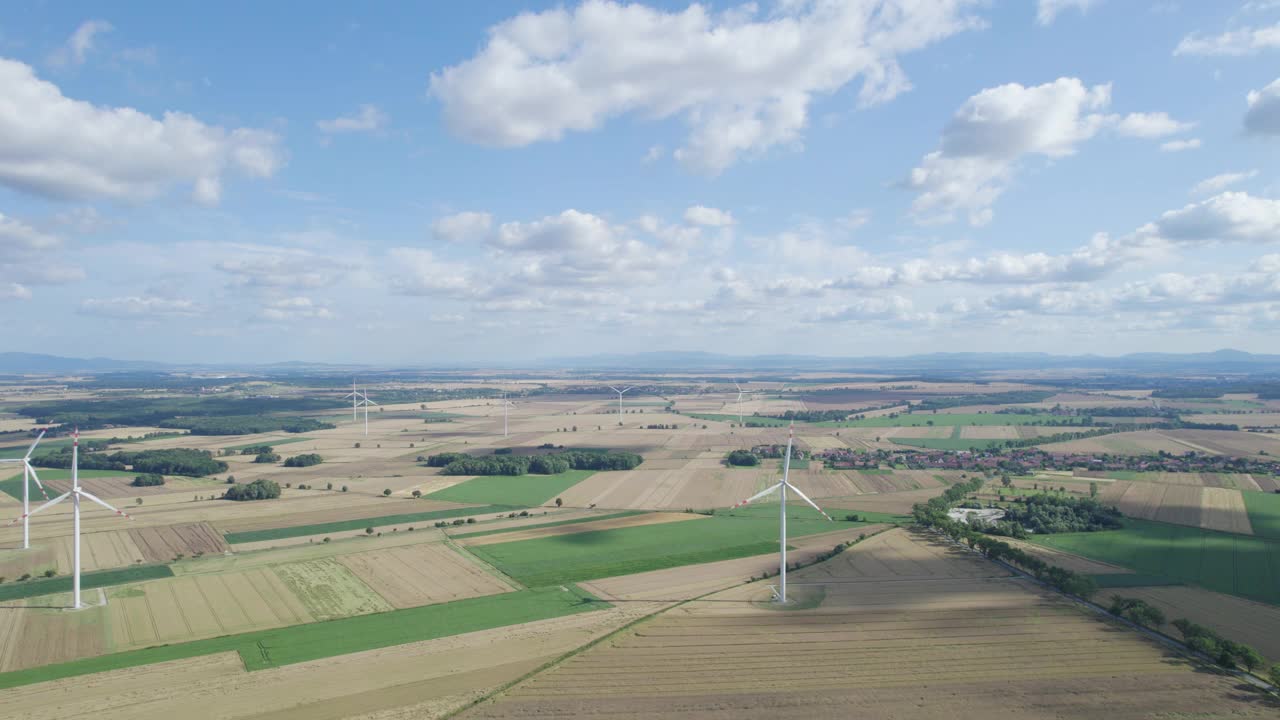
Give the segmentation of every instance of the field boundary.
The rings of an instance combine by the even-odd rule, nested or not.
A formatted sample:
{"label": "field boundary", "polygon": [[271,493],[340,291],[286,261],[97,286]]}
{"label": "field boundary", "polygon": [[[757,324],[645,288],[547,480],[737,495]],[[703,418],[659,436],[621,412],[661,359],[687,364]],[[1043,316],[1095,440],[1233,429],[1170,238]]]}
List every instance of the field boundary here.
{"label": "field boundary", "polygon": [[500,534],[505,534],[529,530],[568,525],[622,518],[651,512],[644,510],[630,510],[615,513],[542,523],[518,527],[483,530],[451,535],[449,537],[455,539],[463,539]]}
{"label": "field boundary", "polygon": [[224,538],[229,545],[285,539],[315,535],[331,532],[341,532],[401,523],[462,517],[511,511],[511,506],[488,505],[482,506],[466,507],[364,518],[250,531],[224,533]]}

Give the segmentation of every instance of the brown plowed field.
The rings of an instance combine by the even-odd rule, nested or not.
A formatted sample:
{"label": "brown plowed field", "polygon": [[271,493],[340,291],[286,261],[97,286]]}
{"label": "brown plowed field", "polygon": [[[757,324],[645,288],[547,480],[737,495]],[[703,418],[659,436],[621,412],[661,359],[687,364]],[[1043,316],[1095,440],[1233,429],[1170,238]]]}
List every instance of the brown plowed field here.
{"label": "brown plowed field", "polygon": [[363,552],[337,557],[338,561],[397,609],[507,592],[515,588],[443,543],[428,543],[413,546]]}
{"label": "brown plowed field", "polygon": [[685,513],[656,512],[589,522],[530,529],[516,532],[487,535],[471,538],[460,538],[455,541],[460,545],[467,546],[478,546],[589,532],[707,519],[704,515]]}
{"label": "brown plowed field", "polygon": [[[737,587],[672,609],[523,682],[502,695],[463,714],[466,718],[553,717],[557,716],[630,717],[958,718],[975,717],[1024,718],[1159,717],[1205,709],[1263,717],[1264,708],[1234,689],[1235,682],[1203,671],[1138,635],[1104,621],[1025,581],[1000,576],[1004,571],[976,558],[955,558],[962,570],[950,568],[952,549],[894,530],[838,556],[833,569],[820,565],[793,574],[794,595],[804,609],[780,611],[763,601],[770,595],[763,582]],[[875,564],[856,558],[863,553],[875,556]]]}
{"label": "brown plowed field", "polygon": [[133,541],[148,562],[169,562],[179,554],[190,557],[198,553],[208,554],[225,552],[229,549],[222,536],[207,523],[200,522],[158,527],[132,529],[128,532]]}
{"label": "brown plowed field", "polygon": [[[75,612],[67,612],[64,608],[70,604],[70,593],[8,604],[0,612],[13,615],[7,637],[1,637],[0,656],[5,661],[0,670],[9,671],[68,661],[81,657],[97,655],[106,651],[103,631],[105,611],[102,607],[91,607]],[[85,591],[84,601],[91,606],[100,602],[98,590]],[[61,607],[38,607],[32,604],[47,601]]]}
{"label": "brown plowed field", "polygon": [[1255,475],[1251,476],[1261,491],[1268,492],[1274,492],[1280,489],[1280,477],[1276,477],[1263,475]]}
{"label": "brown plowed field", "polygon": [[240,532],[306,525],[401,514],[424,512],[468,506],[455,503],[426,500],[404,501],[348,495],[333,496],[333,507],[313,510],[294,508],[292,512],[281,512],[269,516],[216,521],[216,527],[221,533]]}
{"label": "brown plowed field", "polygon": [[[1280,608],[1191,586],[1161,586],[1117,589],[1114,593],[1129,597],[1136,597],[1160,607],[1170,621],[1179,618],[1185,618],[1218,631],[1225,638],[1251,645],[1268,659],[1280,658]],[[1177,638],[1177,631],[1171,627],[1164,630]]]}
{"label": "brown plowed field", "polygon": [[[167,477],[165,485],[140,487],[132,486],[133,477],[117,476],[119,477],[81,478],[81,486],[86,491],[103,499],[143,497],[176,493],[188,493],[194,488],[207,489],[217,487],[210,482],[180,478]],[[44,483],[49,492],[51,498],[69,491],[71,486],[70,480],[51,480]]]}

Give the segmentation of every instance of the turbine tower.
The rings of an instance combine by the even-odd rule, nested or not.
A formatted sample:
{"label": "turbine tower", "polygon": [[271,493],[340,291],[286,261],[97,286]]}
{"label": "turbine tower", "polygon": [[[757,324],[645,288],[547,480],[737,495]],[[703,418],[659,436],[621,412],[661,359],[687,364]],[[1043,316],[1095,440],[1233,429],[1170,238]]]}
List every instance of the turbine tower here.
{"label": "turbine tower", "polygon": [[619,425],[623,424],[622,418],[623,410],[623,395],[635,387],[633,385],[621,390],[613,386],[609,386],[611,390],[618,394],[619,407],[618,411],[619,419]]}
{"label": "turbine tower", "polygon": [[738,392],[736,404],[738,412],[739,426],[742,426],[743,422],[742,413],[742,403],[744,392],[742,388],[735,379],[734,382]]}
{"label": "turbine tower", "polygon": [[[40,512],[70,497],[73,502],[73,609],[79,609],[83,607],[81,600],[81,535],[80,531],[81,521],[81,497],[90,500],[119,515],[131,520],[131,517],[97,497],[85,491],[78,485],[78,428],[73,435],[72,489],[28,513],[24,513],[20,519],[25,522],[30,516]],[[10,524],[18,521],[14,520]]]}
{"label": "turbine tower", "polygon": [[780,490],[780,567],[779,571],[780,583],[777,602],[785,604],[787,600],[786,580],[787,576],[787,548],[786,513],[786,502],[788,489],[793,492],[805,502],[824,516],[829,521],[833,520],[827,514],[795,486],[789,483],[789,470],[794,434],[794,423],[792,423],[789,434],[783,470],[783,476],[780,482],[757,494],[734,505],[731,509],[735,509],[741,507],[771,494],[776,490]]}
{"label": "turbine tower", "polygon": [[45,500],[49,500],[48,496],[36,473],[34,467],[30,464],[30,459],[36,447],[47,431],[43,428],[23,458],[0,459],[0,462],[23,462],[23,549],[29,549],[29,485],[33,478]]}
{"label": "turbine tower", "polygon": [[364,433],[367,438],[368,435],[368,410],[369,406],[380,406],[379,404],[368,399],[367,390],[361,390],[359,393],[359,400],[358,405],[364,408]]}
{"label": "turbine tower", "polygon": [[510,407],[514,407],[514,403],[511,403],[507,398],[507,394],[504,392],[502,396],[502,400],[504,415],[504,438],[509,437],[508,426],[508,410]]}
{"label": "turbine tower", "polygon": [[355,379],[353,376],[353,388],[352,392],[344,396],[342,399],[351,398],[353,403],[353,422],[358,421],[357,411],[361,397],[360,393],[356,387]]}

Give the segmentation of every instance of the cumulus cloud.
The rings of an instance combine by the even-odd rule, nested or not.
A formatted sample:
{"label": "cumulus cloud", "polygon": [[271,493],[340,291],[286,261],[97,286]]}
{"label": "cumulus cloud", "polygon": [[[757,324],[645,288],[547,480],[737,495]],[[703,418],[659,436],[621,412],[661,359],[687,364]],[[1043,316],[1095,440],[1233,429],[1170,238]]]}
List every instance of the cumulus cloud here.
{"label": "cumulus cloud", "polygon": [[223,256],[213,264],[216,269],[231,276],[232,282],[236,286],[263,289],[303,288],[318,288],[332,285],[340,280],[351,268],[348,264],[333,257],[302,248],[259,245],[237,244],[219,248]]}
{"label": "cumulus cloud", "polygon": [[1223,191],[1232,186],[1256,177],[1260,172],[1255,169],[1245,172],[1224,173],[1206,179],[1196,184],[1191,191],[1191,195],[1212,195]]}
{"label": "cumulus cloud", "polygon": [[1244,123],[1247,132],[1260,135],[1280,135],[1280,78],[1258,91],[1251,91],[1247,96],[1248,110],[1245,116]]}
{"label": "cumulus cloud", "polygon": [[859,298],[845,304],[820,308],[809,317],[809,321],[822,323],[878,320],[905,321],[914,321],[922,319],[921,315],[914,312],[912,300],[901,296],[893,295],[882,297]]}
{"label": "cumulus cloud", "polygon": [[765,15],[749,4],[718,15],[699,4],[674,12],[605,0],[590,0],[575,8],[522,14],[491,27],[486,45],[475,57],[431,75],[430,91],[442,104],[451,130],[469,141],[496,146],[518,146],[559,139],[567,132],[593,130],[619,115],[634,114],[647,118],[683,117],[691,129],[688,139],[673,155],[695,170],[715,174],[733,164],[740,155],[800,142],[814,97],[831,94],[860,78],[862,104],[882,103],[911,88],[898,57],[982,24],[967,11],[982,4],[974,0],[941,0],[925,3],[908,0],[818,0],[780,3]]}
{"label": "cumulus cloud", "polygon": [[310,298],[300,296],[280,299],[270,303],[262,309],[261,317],[267,320],[278,321],[288,321],[310,319],[319,319],[326,320],[333,319],[334,315],[328,308],[313,302]]}
{"label": "cumulus cloud", "polygon": [[683,257],[680,253],[657,247],[632,236],[625,227],[613,225],[599,216],[570,209],[556,215],[529,222],[504,222],[490,239],[490,245],[501,252],[524,256],[518,275],[525,282],[536,284],[575,284],[632,283],[653,278],[656,271],[676,265]]}
{"label": "cumulus cloud", "polygon": [[1256,197],[1242,192],[1226,192],[1203,201],[1190,204],[1180,209],[1166,212],[1157,220],[1141,228],[1137,234],[1140,238],[1152,238],[1175,244],[1201,245],[1222,242],[1271,243],[1280,242],[1280,200]]}
{"label": "cumulus cloud", "polygon": [[103,198],[135,202],[153,198],[175,185],[190,185],[195,200],[212,205],[220,199],[223,175],[232,170],[251,177],[270,177],[283,162],[276,135],[265,131],[245,128],[229,129],[208,125],[185,113],[167,112],[159,119],[128,107],[103,107],[65,97],[57,86],[38,78],[30,65],[0,58],[0,92],[8,101],[0,105],[0,183],[16,190],[59,199]]}
{"label": "cumulus cloud", "polygon": [[1102,0],[1038,0],[1037,13],[1037,23],[1043,26],[1051,25],[1060,13],[1069,9],[1075,9],[1083,13],[1087,12],[1090,8],[1100,3]]}
{"label": "cumulus cloud", "polygon": [[1274,25],[1262,27],[1245,27],[1210,36],[1194,33],[1183,38],[1174,51],[1174,55],[1225,56],[1233,56],[1237,57],[1252,55],[1268,50],[1280,49],[1280,22]]}
{"label": "cumulus cloud", "polygon": [[400,247],[389,250],[389,258],[396,271],[391,280],[391,286],[394,292],[405,295],[450,297],[466,299],[482,297],[488,293],[488,288],[483,285],[476,274],[465,264],[445,261],[438,258],[430,250]]}
{"label": "cumulus cloud", "polygon": [[966,212],[971,225],[982,226],[993,218],[992,206],[1012,180],[1020,161],[1028,156],[1055,159],[1074,155],[1079,145],[1110,127],[1120,134],[1145,138],[1160,137],[1185,130],[1190,124],[1177,122],[1164,113],[1136,113],[1124,116],[1102,113],[1111,103],[1111,86],[1107,84],[1088,87],[1077,78],[1061,78],[1053,82],[1030,87],[1014,83],[987,89],[969,98],[953,116],[944,131],[940,149],[925,156],[921,164],[911,172],[906,184],[919,193],[912,210],[925,221],[951,221],[957,212]]}
{"label": "cumulus cloud", "polygon": [[30,290],[21,284],[10,282],[0,282],[0,300],[27,300],[31,298],[32,294]]}
{"label": "cumulus cloud", "polygon": [[23,299],[30,297],[30,291],[25,284],[61,284],[82,280],[85,276],[83,269],[52,254],[63,246],[61,238],[39,230],[20,220],[0,214],[0,277],[10,282],[3,283],[7,297]]}
{"label": "cumulus cloud", "polygon": [[109,32],[115,28],[108,22],[103,20],[90,20],[84,22],[73,32],[64,45],[52,54],[49,58],[50,65],[61,66],[72,64],[79,65],[85,63],[87,54],[93,49],[97,35]]}
{"label": "cumulus cloud", "polygon": [[688,207],[683,216],[686,223],[693,225],[715,227],[722,227],[734,225],[734,220],[730,212],[700,205]]}
{"label": "cumulus cloud", "polygon": [[360,106],[357,113],[332,119],[318,121],[317,126],[322,132],[330,134],[360,132],[371,132],[384,128],[389,119],[387,115],[373,104],[365,104]]}
{"label": "cumulus cloud", "polygon": [[82,314],[106,317],[144,319],[154,319],[188,317],[201,314],[206,310],[192,300],[147,296],[126,296],[102,299],[91,298],[82,301],[79,310]]}
{"label": "cumulus cloud", "polygon": [[433,235],[438,239],[453,242],[481,239],[488,234],[492,226],[492,217],[489,213],[468,211],[458,213],[438,219],[432,224]]}
{"label": "cumulus cloud", "polygon": [[1160,146],[1161,151],[1166,152],[1180,152],[1198,149],[1202,146],[1202,141],[1196,137],[1190,139],[1169,141],[1164,143]]}
{"label": "cumulus cloud", "polygon": [[56,237],[37,230],[29,225],[11,217],[0,214],[0,262],[31,259],[39,253],[51,250],[59,246],[61,241]]}

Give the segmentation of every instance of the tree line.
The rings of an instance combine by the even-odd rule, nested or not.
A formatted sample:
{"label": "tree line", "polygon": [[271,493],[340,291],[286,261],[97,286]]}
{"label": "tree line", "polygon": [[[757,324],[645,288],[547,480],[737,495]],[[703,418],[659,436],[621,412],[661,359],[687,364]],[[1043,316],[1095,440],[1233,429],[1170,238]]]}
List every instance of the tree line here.
{"label": "tree line", "polygon": [[573,469],[578,470],[612,471],[633,469],[644,461],[640,455],[624,452],[591,452],[570,450],[562,452],[527,456],[505,455],[473,456],[462,453],[443,453],[427,457],[424,464],[430,467],[440,467],[442,475],[500,475],[517,476],[529,473],[538,474],[556,474]]}
{"label": "tree line", "polygon": [[247,501],[278,498],[281,493],[280,485],[274,481],[263,478],[246,484],[232,485],[224,492],[224,499],[236,501]]}
{"label": "tree line", "polygon": [[335,425],[310,418],[255,415],[208,417],[185,417],[162,421],[158,425],[162,427],[187,429],[193,435],[215,436],[226,435],[239,435],[281,431],[292,433],[301,433],[325,429],[334,429]]}
{"label": "tree line", "polygon": [[1026,538],[1029,530],[1036,534],[1049,534],[1075,532],[1091,532],[1123,528],[1122,515],[1116,508],[1104,505],[1094,499],[1044,494],[1017,498],[1016,502],[1005,508],[1005,518],[1000,523],[988,524],[976,521],[970,525],[973,529],[990,534]]}
{"label": "tree line", "polygon": [[[184,448],[133,451],[118,451],[113,453],[97,452],[85,452],[80,454],[79,467],[83,469],[127,471],[131,469],[135,472],[200,477],[226,471],[228,467],[227,463],[214,459],[209,451]],[[62,448],[55,452],[33,458],[32,463],[41,467],[69,469],[72,465],[72,448]]]}

